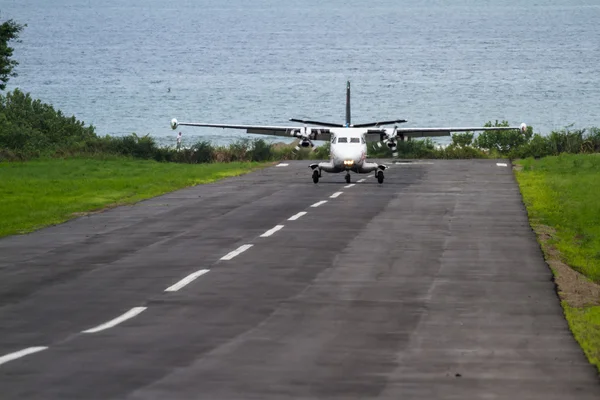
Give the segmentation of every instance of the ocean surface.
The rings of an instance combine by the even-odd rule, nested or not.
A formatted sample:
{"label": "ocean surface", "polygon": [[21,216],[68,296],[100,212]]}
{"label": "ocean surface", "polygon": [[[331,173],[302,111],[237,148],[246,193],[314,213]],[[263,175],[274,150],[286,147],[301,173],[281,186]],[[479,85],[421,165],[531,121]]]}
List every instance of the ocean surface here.
{"label": "ocean surface", "polygon": [[[27,25],[15,47],[18,77],[10,80],[9,89],[17,87],[96,127],[98,134],[124,135],[133,132],[152,135],[164,143],[174,143],[176,134],[168,125],[172,117],[182,121],[261,124],[288,124],[290,116],[343,123],[346,79],[351,81],[353,123],[401,117],[410,121],[402,126],[472,126],[495,120],[507,120],[512,124],[527,123],[543,134],[572,124],[576,128],[600,126],[600,0],[369,0],[300,0],[289,2],[270,0],[101,0],[0,0],[0,21],[11,18]],[[185,143],[202,138],[222,143],[248,136],[244,131],[181,127]]]}

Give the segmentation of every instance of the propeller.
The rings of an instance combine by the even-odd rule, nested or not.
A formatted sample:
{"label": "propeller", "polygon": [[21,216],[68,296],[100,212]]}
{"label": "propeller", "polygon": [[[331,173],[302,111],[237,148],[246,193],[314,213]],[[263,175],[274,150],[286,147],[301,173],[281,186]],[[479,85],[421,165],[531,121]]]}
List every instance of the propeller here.
{"label": "propeller", "polygon": [[300,142],[296,145],[295,150],[298,151],[300,150],[300,147],[311,147],[314,152],[315,146],[311,139],[315,138],[318,131],[317,129],[313,135],[312,128],[308,127],[305,125],[302,130],[296,129],[291,132],[291,135],[300,139]]}
{"label": "propeller", "polygon": [[378,141],[377,145],[380,149],[381,148],[383,143],[385,143],[392,152],[393,157],[397,157],[398,156],[397,147],[397,142],[396,138],[397,134],[397,126],[394,126],[394,128],[391,134],[381,134],[381,138],[379,143]]}

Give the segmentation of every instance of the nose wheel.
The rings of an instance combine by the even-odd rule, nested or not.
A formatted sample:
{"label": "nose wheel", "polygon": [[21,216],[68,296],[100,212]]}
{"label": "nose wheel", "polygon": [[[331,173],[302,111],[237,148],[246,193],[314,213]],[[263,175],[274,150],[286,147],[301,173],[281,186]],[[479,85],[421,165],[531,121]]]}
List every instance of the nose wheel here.
{"label": "nose wheel", "polygon": [[345,179],[346,183],[350,183],[351,181],[351,177],[349,173],[347,173],[345,177]]}
{"label": "nose wheel", "polygon": [[383,171],[378,171],[377,176],[378,183],[382,184],[384,180],[384,176]]}

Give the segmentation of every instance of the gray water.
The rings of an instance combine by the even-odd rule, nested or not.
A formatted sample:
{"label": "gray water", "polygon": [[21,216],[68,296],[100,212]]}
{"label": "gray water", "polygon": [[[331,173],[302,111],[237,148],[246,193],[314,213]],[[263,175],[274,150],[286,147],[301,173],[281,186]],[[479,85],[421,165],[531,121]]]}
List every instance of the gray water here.
{"label": "gray water", "polygon": [[[351,79],[353,123],[392,118],[406,118],[408,126],[478,125],[490,120],[507,120],[514,125],[525,121],[541,134],[572,124],[577,128],[600,126],[600,0],[406,0],[319,0],[276,1],[272,0],[169,0],[0,0],[0,20],[11,18],[27,25],[15,50],[19,76],[12,79],[8,89],[19,88],[96,127],[98,134],[149,134],[173,143],[176,134],[168,125],[172,117],[185,121],[263,124],[287,124],[290,117],[344,122],[345,81]],[[241,131],[181,127],[185,139],[200,136],[222,143],[248,135]]]}

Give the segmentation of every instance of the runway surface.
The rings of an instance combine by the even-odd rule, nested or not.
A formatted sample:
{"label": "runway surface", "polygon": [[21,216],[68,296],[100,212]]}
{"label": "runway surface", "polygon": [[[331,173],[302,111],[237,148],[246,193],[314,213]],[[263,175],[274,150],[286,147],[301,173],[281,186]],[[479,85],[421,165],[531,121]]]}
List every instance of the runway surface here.
{"label": "runway surface", "polygon": [[491,160],[418,162],[392,165],[382,186],[372,177],[353,175],[353,185],[348,188],[343,175],[324,175],[318,185],[312,183],[307,162],[299,161],[211,184],[193,187],[126,207],[120,207],[26,235],[0,239],[0,398],[5,399],[369,399],[478,399],[599,399],[600,387],[595,369],[589,364],[567,328],[549,271],[530,227],[511,169]]}

